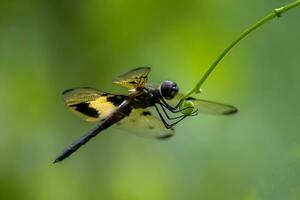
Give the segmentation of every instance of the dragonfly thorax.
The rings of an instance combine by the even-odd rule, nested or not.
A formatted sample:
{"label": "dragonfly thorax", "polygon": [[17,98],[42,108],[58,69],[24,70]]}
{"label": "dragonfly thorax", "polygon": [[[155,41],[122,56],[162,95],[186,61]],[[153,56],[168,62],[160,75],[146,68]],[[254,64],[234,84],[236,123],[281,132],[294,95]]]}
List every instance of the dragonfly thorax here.
{"label": "dragonfly thorax", "polygon": [[131,105],[135,108],[145,108],[154,106],[157,101],[159,101],[159,95],[156,94],[159,94],[159,90],[158,89],[150,88],[144,88],[139,95],[132,99]]}

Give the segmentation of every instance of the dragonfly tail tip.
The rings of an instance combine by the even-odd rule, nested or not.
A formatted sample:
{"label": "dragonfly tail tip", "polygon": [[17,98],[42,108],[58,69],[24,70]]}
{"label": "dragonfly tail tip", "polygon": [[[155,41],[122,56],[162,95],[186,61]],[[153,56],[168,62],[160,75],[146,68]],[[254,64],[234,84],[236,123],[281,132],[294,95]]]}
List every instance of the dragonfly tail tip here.
{"label": "dragonfly tail tip", "polygon": [[60,161],[57,157],[53,162],[53,164],[58,163]]}

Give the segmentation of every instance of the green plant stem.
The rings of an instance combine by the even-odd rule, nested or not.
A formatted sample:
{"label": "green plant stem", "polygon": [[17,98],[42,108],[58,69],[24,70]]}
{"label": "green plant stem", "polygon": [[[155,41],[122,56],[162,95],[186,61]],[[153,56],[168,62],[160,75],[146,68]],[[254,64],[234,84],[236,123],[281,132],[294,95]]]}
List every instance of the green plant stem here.
{"label": "green plant stem", "polygon": [[290,10],[291,9],[296,7],[300,5],[300,0],[298,0],[279,8],[274,9],[271,13],[264,17],[241,33],[230,45],[221,53],[211,65],[203,76],[193,89],[189,90],[183,97],[181,102],[185,99],[190,96],[194,93],[200,93],[200,88],[219,63],[232,48],[244,38],[252,32],[271,20],[277,17],[281,17],[282,14]]}

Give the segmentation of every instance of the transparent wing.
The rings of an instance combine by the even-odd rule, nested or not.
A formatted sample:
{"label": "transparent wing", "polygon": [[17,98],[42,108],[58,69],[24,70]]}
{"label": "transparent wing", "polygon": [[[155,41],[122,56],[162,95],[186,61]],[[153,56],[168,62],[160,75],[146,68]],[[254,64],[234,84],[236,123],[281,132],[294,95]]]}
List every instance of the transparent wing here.
{"label": "transparent wing", "polygon": [[162,121],[156,117],[149,111],[145,109],[133,109],[129,116],[123,119],[118,123],[116,125],[122,129],[126,130],[136,135],[144,137],[160,139],[165,139],[170,137],[174,135],[174,129],[167,129],[164,125]]}
{"label": "transparent wing", "polygon": [[149,72],[151,71],[150,67],[141,67],[132,70],[115,78],[112,82],[118,85],[129,89],[130,90],[135,89],[139,87],[143,87],[146,84]]}
{"label": "transparent wing", "polygon": [[118,106],[126,99],[126,95],[115,95],[99,91],[95,89],[84,87],[80,88],[75,88],[67,90],[63,92],[63,98],[65,102],[69,109],[80,116],[80,117],[89,122],[96,122],[106,118],[110,114],[115,111],[116,107]]}
{"label": "transparent wing", "polygon": [[[198,112],[201,113],[211,114],[222,115],[228,115],[236,113],[238,110],[237,108],[231,105],[229,105],[221,103],[205,100],[193,98],[194,97],[188,97],[187,100],[189,100],[193,102],[196,110],[197,108],[198,110]],[[176,105],[184,95],[180,94],[173,99],[171,104]],[[175,102],[176,100],[176,103]]]}

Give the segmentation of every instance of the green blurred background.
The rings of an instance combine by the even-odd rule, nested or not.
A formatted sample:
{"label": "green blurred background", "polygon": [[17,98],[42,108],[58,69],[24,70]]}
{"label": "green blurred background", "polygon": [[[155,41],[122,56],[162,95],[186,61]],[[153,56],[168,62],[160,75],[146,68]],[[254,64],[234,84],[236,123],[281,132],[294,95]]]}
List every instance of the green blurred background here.
{"label": "green blurred background", "polygon": [[60,151],[95,125],[84,122],[69,112],[62,100],[61,93],[65,89],[81,86],[88,86],[112,92],[120,92],[119,88],[111,84],[112,78],[135,67],[147,65],[152,67],[150,82],[157,83],[165,79],[175,80],[183,93],[193,87],[213,60],[241,31],[276,7],[286,4],[288,0],[249,1],[229,0],[224,1],[214,0],[210,1],[192,0],[179,1],[153,0],[88,0],[84,1],[38,0],[1,0],[0,9],[0,199],[61,200],[69,199],[142,200],[177,200],[188,199],[223,200],[300,199],[300,96],[299,91],[300,7],[273,21],[247,38],[231,52],[202,87],[203,92],[199,97],[235,105],[241,110],[237,115],[229,117],[204,116],[189,118],[177,126],[175,137],[167,141],[159,141],[140,138],[113,128],[100,135],[66,161],[53,166],[52,161]]}

